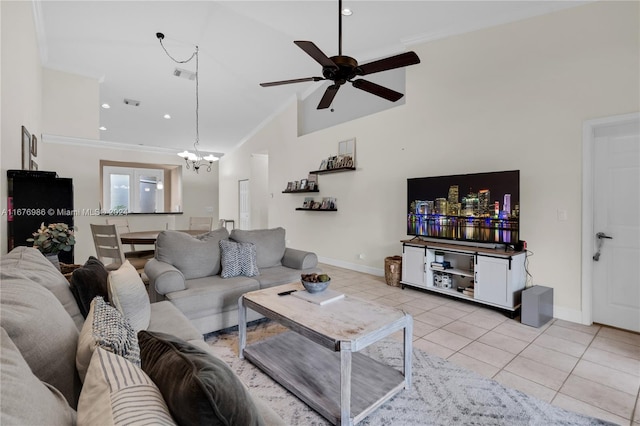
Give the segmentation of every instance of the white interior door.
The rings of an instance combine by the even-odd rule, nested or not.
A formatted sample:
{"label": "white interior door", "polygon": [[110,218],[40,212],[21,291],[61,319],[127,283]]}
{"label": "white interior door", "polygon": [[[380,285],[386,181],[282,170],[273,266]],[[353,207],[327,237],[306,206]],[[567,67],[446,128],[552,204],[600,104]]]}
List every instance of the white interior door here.
{"label": "white interior door", "polygon": [[239,183],[239,229],[248,230],[250,227],[250,211],[249,188],[249,180],[240,180]]}
{"label": "white interior door", "polygon": [[594,256],[592,261],[593,321],[599,323],[640,332],[640,129],[639,120],[597,128],[595,134],[593,153],[593,248]]}

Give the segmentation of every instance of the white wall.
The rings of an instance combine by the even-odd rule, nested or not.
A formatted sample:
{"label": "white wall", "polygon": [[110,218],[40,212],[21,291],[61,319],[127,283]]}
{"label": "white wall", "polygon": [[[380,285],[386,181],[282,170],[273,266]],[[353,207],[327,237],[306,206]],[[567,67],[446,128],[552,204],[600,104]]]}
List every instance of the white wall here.
{"label": "white wall", "polygon": [[43,96],[42,100],[43,118],[43,133],[54,135],[72,135],[77,138],[94,139],[100,139],[99,122],[99,97],[100,87],[97,80],[68,73],[44,68],[43,73]]}
{"label": "white wall", "polygon": [[0,217],[0,252],[5,253],[7,249],[7,223],[6,219],[7,195],[7,169],[22,169],[21,150],[21,126],[25,126],[30,133],[34,134],[39,138],[42,131],[41,107],[42,103],[42,76],[31,2],[0,1],[1,37],[1,79],[0,90],[1,94],[0,153],[1,174],[0,183],[0,204],[3,213]]}
{"label": "white wall", "polygon": [[[99,81],[67,73],[43,69],[40,62],[31,2],[0,1],[2,57],[1,68],[1,168],[2,178],[0,188],[1,207],[5,210],[7,197],[6,170],[21,168],[21,143],[20,134],[22,125],[40,138],[37,160],[40,170],[56,171],[59,176],[74,179],[74,206],[77,211],[96,209],[101,197],[99,161],[104,160],[174,164],[183,164],[183,160],[173,154],[127,150],[104,141],[99,147],[94,146],[98,137],[99,117]],[[215,162],[210,173],[202,171],[198,175],[190,170],[183,170],[183,215],[175,215],[175,229],[187,229],[189,216],[213,216],[215,223],[218,219],[218,166]],[[75,220],[77,241],[74,260],[81,263],[95,253],[88,223],[105,223],[105,217],[93,216],[77,216]],[[165,229],[169,215],[130,215],[129,220],[132,230]],[[0,219],[0,253],[7,253],[6,220],[4,214]],[[51,143],[61,139],[71,143]]]}
{"label": "white wall", "polygon": [[[638,16],[638,2],[599,2],[548,15],[411,47],[423,62],[407,69],[406,105],[300,137],[296,137],[297,109],[295,102],[233,152],[225,155],[220,164],[220,202],[225,216],[237,214],[237,179],[248,176],[249,156],[255,152],[269,152],[269,192],[275,194],[269,203],[269,226],[285,226],[291,247],[313,250],[328,262],[370,272],[382,273],[384,257],[402,252],[400,240],[405,238],[406,178],[515,169],[521,170],[521,235],[533,253],[528,268],[534,283],[555,288],[556,317],[580,321],[581,297],[581,165],[582,123],[589,119],[632,112],[640,110]],[[357,172],[319,175],[320,196],[337,196],[338,213],[294,211],[306,195],[281,194],[287,182],[305,177],[309,170],[316,170],[321,159],[337,152],[338,141],[356,137]],[[557,209],[568,211],[566,222],[558,220]]]}
{"label": "white wall", "polygon": [[[99,161],[104,160],[169,164],[183,164],[183,160],[175,154],[139,151],[110,147],[107,143],[104,148],[74,144],[49,142],[59,138],[49,138],[45,135],[41,148],[40,170],[56,170],[59,176],[73,178],[74,190],[74,210],[78,210],[80,214],[74,218],[77,242],[75,249],[75,261],[82,264],[88,256],[95,254],[89,223],[106,223],[106,216],[81,215],[82,211],[98,209],[101,195]],[[160,214],[135,214],[127,216],[132,231],[167,229],[167,223],[175,221],[175,229],[188,229],[189,216],[212,216],[217,224],[218,196],[218,174],[217,163],[214,164],[210,173],[202,171],[198,174],[190,170],[183,169],[183,214],[168,215]],[[207,211],[207,207],[213,207],[213,213]]]}

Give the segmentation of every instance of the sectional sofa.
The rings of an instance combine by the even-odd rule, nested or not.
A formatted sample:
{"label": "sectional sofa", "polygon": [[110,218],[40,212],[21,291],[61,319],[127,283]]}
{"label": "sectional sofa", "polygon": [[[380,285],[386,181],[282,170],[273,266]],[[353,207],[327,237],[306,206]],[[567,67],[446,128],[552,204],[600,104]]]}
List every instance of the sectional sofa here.
{"label": "sectional sofa", "polygon": [[181,424],[221,424],[280,425],[285,424],[272,409],[250,394],[248,390],[223,362],[210,353],[200,330],[196,329],[173,302],[165,301],[150,303],[143,283],[133,267],[126,262],[118,271],[108,273],[110,305],[101,296],[95,297],[85,318],[67,280],[51,263],[34,248],[18,247],[0,258],[0,338],[1,348],[0,425],[42,425]]}
{"label": "sectional sofa", "polygon": [[[297,281],[303,273],[320,272],[315,253],[285,247],[285,229],[280,227],[271,229],[247,230],[232,230],[230,234],[224,227],[196,237],[177,231],[162,231],[157,238],[155,258],[146,263],[145,272],[149,279],[149,290],[152,301],[167,300],[186,316],[195,327],[203,334],[237,325],[238,297],[247,292]],[[259,315],[249,311],[248,320],[258,319]]]}

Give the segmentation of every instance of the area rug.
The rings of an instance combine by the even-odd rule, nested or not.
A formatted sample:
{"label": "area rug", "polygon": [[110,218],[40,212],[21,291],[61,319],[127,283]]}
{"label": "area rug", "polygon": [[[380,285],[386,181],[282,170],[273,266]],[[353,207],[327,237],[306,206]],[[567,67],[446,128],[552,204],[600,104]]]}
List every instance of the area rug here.
{"label": "area rug", "polygon": [[[410,390],[403,390],[358,424],[374,426],[460,425],[611,425],[612,423],[567,411],[513,389],[506,388],[499,383],[433,355],[414,348],[412,367],[412,386]],[[251,390],[252,394],[267,402],[284,420],[287,425],[316,426],[330,424],[321,416],[246,360],[239,359],[237,355],[237,328],[204,336],[216,355],[223,359]],[[388,338],[371,346],[362,351],[372,358],[401,370],[403,362],[402,343]],[[249,326],[249,344],[252,338],[263,338],[283,331],[282,327],[269,321],[263,321]]]}

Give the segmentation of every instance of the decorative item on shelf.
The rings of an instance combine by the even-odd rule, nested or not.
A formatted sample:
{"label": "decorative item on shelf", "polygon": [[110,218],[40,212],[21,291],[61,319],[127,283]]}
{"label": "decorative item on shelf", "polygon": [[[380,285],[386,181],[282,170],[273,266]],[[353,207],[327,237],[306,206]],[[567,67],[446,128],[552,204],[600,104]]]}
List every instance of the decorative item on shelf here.
{"label": "decorative item on shelf", "polygon": [[304,203],[303,204],[303,208],[306,208],[311,209],[314,204],[314,198],[312,197],[305,197]]}
{"label": "decorative item on shelf", "polygon": [[321,274],[314,273],[310,274],[301,274],[301,281],[305,289],[310,293],[316,293],[324,291],[329,285],[331,280],[327,274]]}
{"label": "decorative item on shelf", "polygon": [[431,269],[437,270],[441,270],[443,271],[447,269],[451,269],[451,265],[449,261],[444,261],[440,262],[431,262],[430,267],[431,265]]}
{"label": "decorative item on shelf", "polygon": [[300,181],[300,185],[299,190],[307,190],[308,188],[308,181],[307,179],[303,179]]}
{"label": "decorative item on shelf", "polygon": [[330,197],[323,197],[322,203],[320,208],[323,209],[328,210],[335,209],[337,208],[336,203],[336,198]]}
{"label": "decorative item on shelf", "polygon": [[317,181],[318,177],[317,174],[311,173],[309,173],[308,176],[307,181],[308,179],[308,184],[311,190],[312,190],[317,187]]}
{"label": "decorative item on shelf", "polygon": [[27,239],[28,242],[33,242],[33,247],[35,247],[52,262],[57,269],[60,270],[60,266],[58,258],[58,253],[62,251],[69,252],[75,243],[74,231],[66,223],[53,223],[45,226],[43,222],[38,230],[32,234],[32,238]]}
{"label": "decorative item on shelf", "polygon": [[[181,157],[185,160],[187,169],[193,169],[197,174],[202,166],[206,166],[206,171],[211,173],[213,162],[218,161],[218,157],[211,154],[207,155],[203,155],[199,150],[199,63],[199,48],[196,44],[194,53],[188,59],[181,61],[174,59],[165,48],[163,44],[164,34],[158,32],[156,35],[165,53],[175,62],[180,64],[187,63],[195,58],[195,66],[196,70],[193,78],[195,81],[195,97],[196,101],[195,116],[195,140],[193,145],[195,153],[192,153],[186,150],[177,155]],[[181,70],[177,70],[173,74],[179,77],[184,73],[188,72]]]}

